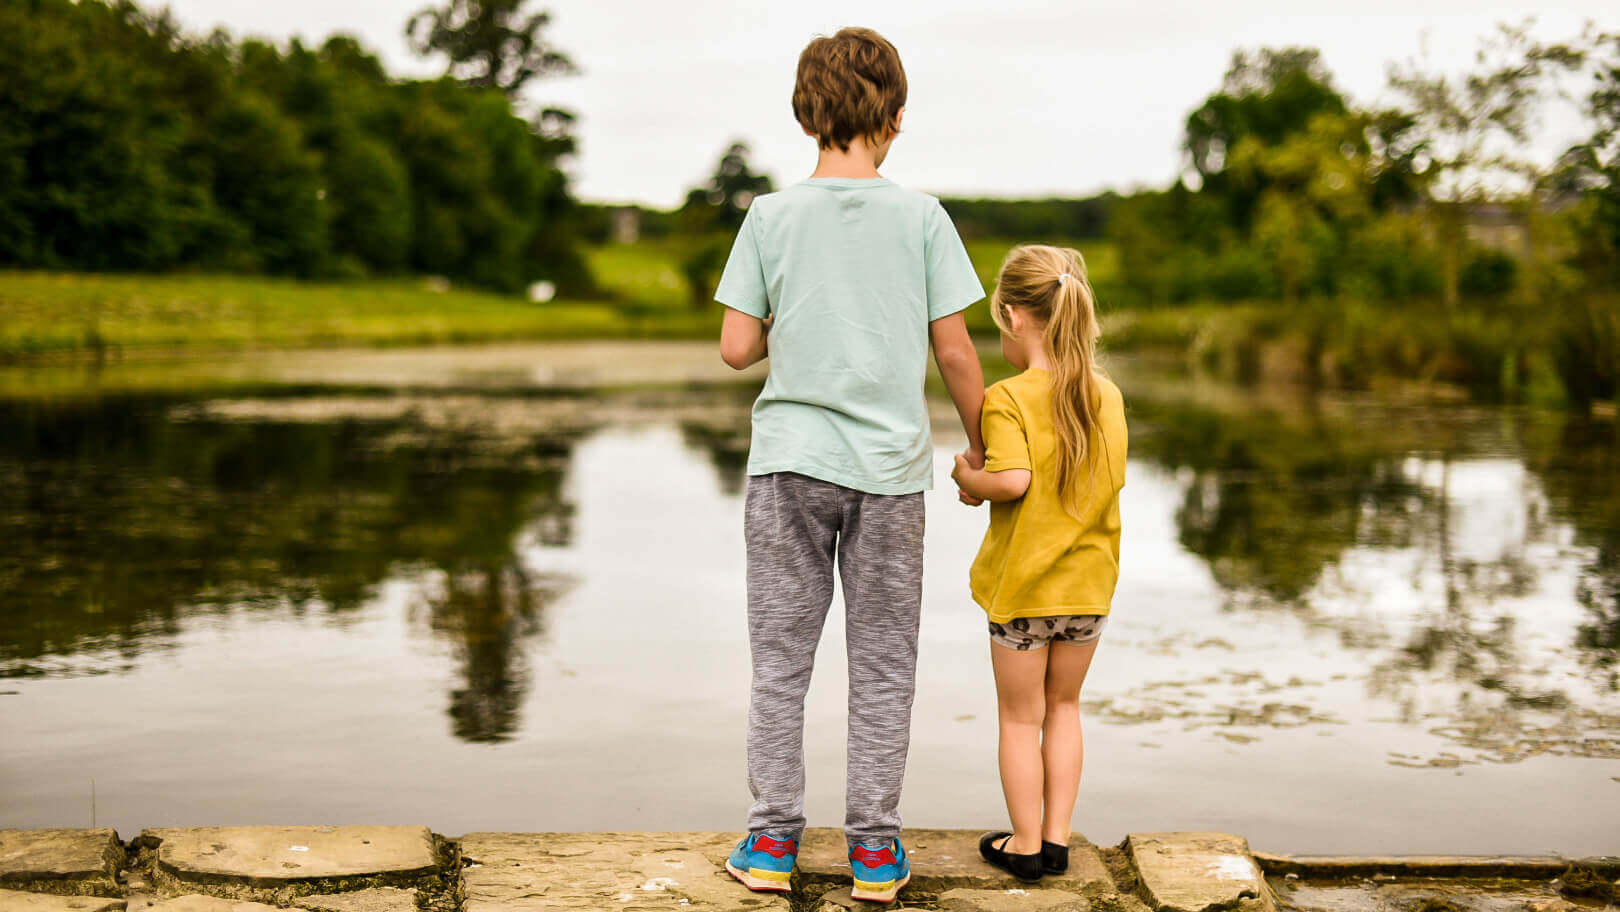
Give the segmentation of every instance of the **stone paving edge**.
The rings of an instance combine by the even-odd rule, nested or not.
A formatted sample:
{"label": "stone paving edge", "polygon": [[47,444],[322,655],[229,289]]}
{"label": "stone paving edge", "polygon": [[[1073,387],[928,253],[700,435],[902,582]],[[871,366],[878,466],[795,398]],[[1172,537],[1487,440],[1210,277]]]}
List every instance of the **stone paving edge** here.
{"label": "stone paving edge", "polygon": [[1620,856],[1565,858],[1554,856],[1319,856],[1253,852],[1252,856],[1263,872],[1269,875],[1296,875],[1300,878],[1330,880],[1383,875],[1450,878],[1551,879],[1574,867],[1589,869],[1611,878],[1620,877]]}

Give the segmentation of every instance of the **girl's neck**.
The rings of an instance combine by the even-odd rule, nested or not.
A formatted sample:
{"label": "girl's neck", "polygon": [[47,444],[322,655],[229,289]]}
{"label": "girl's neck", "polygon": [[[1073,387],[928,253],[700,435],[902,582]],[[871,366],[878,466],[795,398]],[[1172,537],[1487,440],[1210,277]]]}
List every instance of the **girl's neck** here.
{"label": "girl's neck", "polygon": [[1035,350],[1026,352],[1026,370],[1043,370],[1050,371],[1051,367],[1049,358],[1042,345]]}
{"label": "girl's neck", "polygon": [[877,170],[876,150],[872,148],[864,138],[858,137],[851,141],[848,150],[832,147],[820,149],[817,166],[811,178],[873,179],[881,177]]}

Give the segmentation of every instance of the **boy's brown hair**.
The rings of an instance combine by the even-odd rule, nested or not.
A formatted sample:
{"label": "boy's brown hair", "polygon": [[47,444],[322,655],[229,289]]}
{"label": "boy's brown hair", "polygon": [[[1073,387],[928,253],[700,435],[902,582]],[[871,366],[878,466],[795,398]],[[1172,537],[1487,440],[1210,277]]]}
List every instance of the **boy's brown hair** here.
{"label": "boy's brown hair", "polygon": [[842,29],[830,37],[816,37],[800,55],[792,101],[794,114],[801,126],[818,137],[819,147],[848,151],[851,140],[860,136],[875,145],[886,139],[907,97],[907,81],[898,53],[892,44],[872,29],[852,27]]}

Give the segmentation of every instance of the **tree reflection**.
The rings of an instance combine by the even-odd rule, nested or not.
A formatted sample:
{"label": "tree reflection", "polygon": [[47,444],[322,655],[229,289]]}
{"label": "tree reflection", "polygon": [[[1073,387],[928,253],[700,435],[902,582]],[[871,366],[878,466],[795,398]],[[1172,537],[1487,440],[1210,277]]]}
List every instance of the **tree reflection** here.
{"label": "tree reflection", "polygon": [[[1368,691],[1395,703],[1409,721],[1429,717],[1441,701],[1452,704],[1440,732],[1502,761],[1552,751],[1602,757],[1620,749],[1620,718],[1546,680],[1545,658],[1527,643],[1518,616],[1538,598],[1574,598],[1589,617],[1572,632],[1582,661],[1609,692],[1615,690],[1620,637],[1620,490],[1620,453],[1611,427],[1566,416],[1363,404],[1336,412],[1307,404],[1289,411],[1219,410],[1176,401],[1133,401],[1133,452],[1181,474],[1184,486],[1176,517],[1181,544],[1207,561],[1216,581],[1234,602],[1254,610],[1280,606],[1304,617],[1314,627],[1338,630],[1345,645],[1373,651]],[[1574,593],[1540,593],[1542,568],[1527,552],[1568,528],[1597,555],[1583,568]],[[1355,579],[1357,570],[1331,573],[1353,549],[1406,551],[1415,556],[1409,592]],[[1459,553],[1457,542],[1480,518],[1458,502],[1462,494],[1523,517],[1524,529],[1511,531],[1495,553]],[[1356,604],[1392,597],[1411,603],[1393,627],[1410,631],[1395,639],[1365,634],[1366,620]],[[1466,462],[1498,483],[1518,483],[1505,506],[1495,492],[1458,491],[1454,468]],[[1522,476],[1502,452],[1520,452],[1529,473]]]}
{"label": "tree reflection", "polygon": [[1262,598],[1274,604],[1296,605],[1346,550],[1364,540],[1399,547],[1411,541],[1415,519],[1425,507],[1429,494],[1400,471],[1405,452],[1399,440],[1345,434],[1321,413],[1223,412],[1184,403],[1148,400],[1132,402],[1132,452],[1166,468],[1183,471],[1189,477],[1176,518],[1181,545],[1207,561],[1219,585],[1233,595]]}
{"label": "tree reflection", "polygon": [[445,574],[443,589],[427,598],[433,631],[452,642],[463,683],[451,691],[448,711],[456,737],[472,742],[496,742],[509,739],[518,727],[520,710],[530,679],[523,643],[544,632],[544,604],[559,592],[557,582],[536,579],[518,563],[478,567]]}
{"label": "tree reflection", "polygon": [[685,445],[706,455],[713,467],[720,490],[728,496],[739,496],[744,492],[750,441],[749,426],[745,423],[740,426],[718,424],[714,422],[687,421],[681,424],[681,433]]}
{"label": "tree reflection", "polygon": [[278,608],[341,615],[371,601],[379,584],[411,566],[432,571],[444,584],[426,598],[430,629],[451,641],[463,680],[451,691],[449,712],[457,736],[474,741],[500,740],[515,730],[527,679],[522,642],[543,632],[545,605],[563,584],[529,570],[518,547],[526,532],[542,545],[566,545],[572,538],[573,507],[563,496],[563,483],[578,429],[531,433],[494,450],[477,430],[425,426],[416,416],[374,421],[172,421],[175,400],[135,399],[54,403],[0,402],[0,526],[7,540],[0,563],[0,677],[78,672],[132,666],[145,653],[174,638],[191,616]]}
{"label": "tree reflection", "polygon": [[1620,481],[1620,424],[1613,419],[1571,417],[1557,425],[1535,428],[1527,448],[1529,463],[1542,480],[1552,506],[1572,523],[1578,543],[1594,549],[1594,556],[1582,569],[1575,595],[1588,617],[1575,631],[1574,643],[1586,662],[1604,678],[1609,691],[1620,691]]}

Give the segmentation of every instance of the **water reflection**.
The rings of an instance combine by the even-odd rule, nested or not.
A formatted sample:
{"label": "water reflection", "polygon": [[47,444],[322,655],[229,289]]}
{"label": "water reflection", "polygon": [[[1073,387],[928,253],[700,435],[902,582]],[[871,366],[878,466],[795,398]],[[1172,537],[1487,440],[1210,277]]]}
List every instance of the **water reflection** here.
{"label": "water reflection", "polygon": [[410,414],[364,420],[340,415],[325,421],[233,421],[212,419],[181,402],[162,400],[0,403],[0,527],[8,531],[0,565],[0,677],[68,675],[132,669],[143,653],[165,647],[191,618],[259,611],[319,612],[338,619],[374,598],[378,585],[407,566],[437,582],[423,589],[429,628],[453,644],[463,680],[451,691],[449,712],[458,738],[499,741],[514,732],[526,682],[522,641],[543,633],[545,604],[565,582],[537,577],[520,560],[515,546],[525,531],[547,547],[569,544],[573,511],[562,488],[578,428],[553,429],[487,448],[476,430],[427,424]]}
{"label": "water reflection", "polygon": [[[604,428],[677,428],[681,445],[706,461],[721,500],[743,493],[751,388],[494,394],[318,391],[256,398],[144,397],[0,402],[0,526],[7,542],[0,563],[0,677],[53,677],[131,670],[200,619],[248,614],[315,616],[341,623],[394,581],[408,581],[410,615],[452,658],[444,709],[456,740],[486,744],[518,738],[539,676],[533,664],[549,636],[548,610],[581,582],[533,556],[572,548],[581,517],[568,483],[578,447]],[[1232,628],[1171,636],[1150,650],[1210,650],[1252,656],[1245,635],[1293,618],[1361,657],[1365,696],[1450,745],[1442,752],[1393,756],[1396,765],[1444,766],[1554,754],[1620,758],[1620,445],[1614,422],[1528,412],[1324,397],[1265,399],[1245,392],[1212,398],[1190,383],[1132,386],[1128,377],[1135,463],[1165,473],[1173,496],[1173,541],[1207,566]],[[1234,745],[1256,740],[1239,729],[1304,727],[1346,721],[1315,694],[1348,678],[1269,674],[1260,667],[1142,682],[1090,705],[1107,722],[1211,727]],[[979,514],[955,513],[940,520],[966,529],[983,521]]]}
{"label": "water reflection", "polygon": [[[1184,492],[1175,516],[1180,544],[1205,560],[1233,610],[1252,615],[1284,610],[1337,635],[1342,646],[1369,653],[1368,695],[1394,704],[1401,721],[1420,724],[1472,753],[1395,757],[1398,765],[1452,766],[1484,760],[1512,762],[1543,753],[1620,759],[1620,709],[1601,695],[1616,693],[1617,618],[1615,546],[1620,525],[1615,480],[1620,478],[1614,424],[1551,414],[1466,409],[1406,408],[1372,400],[1329,403],[1314,400],[1277,408],[1212,409],[1180,399],[1137,401],[1134,452],[1180,473]],[[1573,600],[1588,618],[1571,628],[1546,623]],[[1573,646],[1586,673],[1565,673],[1567,646]],[[1573,591],[1544,577],[1562,580],[1579,567]]]}

